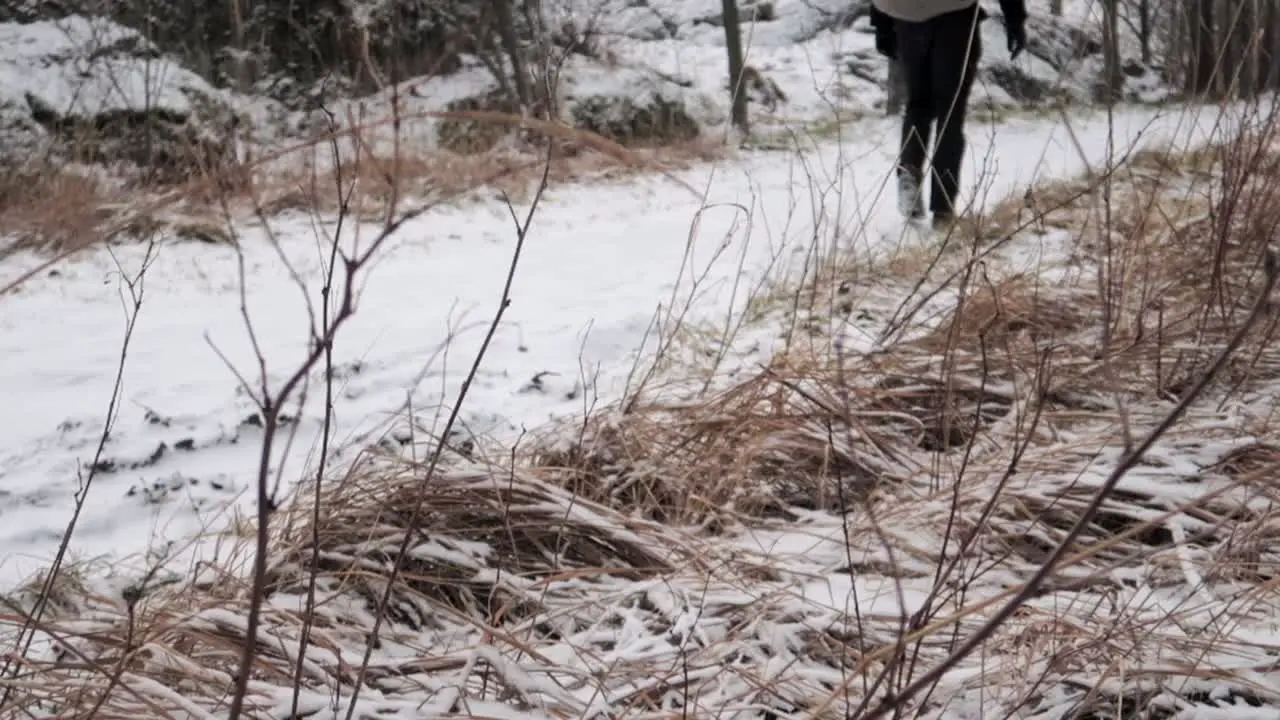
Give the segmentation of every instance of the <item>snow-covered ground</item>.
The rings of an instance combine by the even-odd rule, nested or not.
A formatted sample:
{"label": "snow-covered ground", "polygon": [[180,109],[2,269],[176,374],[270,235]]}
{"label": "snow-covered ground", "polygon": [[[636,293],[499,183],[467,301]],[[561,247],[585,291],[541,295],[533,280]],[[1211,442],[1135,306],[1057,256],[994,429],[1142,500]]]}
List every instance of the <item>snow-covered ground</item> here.
{"label": "snow-covered ground", "polygon": [[[262,435],[236,374],[256,385],[259,372],[244,319],[248,316],[274,386],[294,370],[308,348],[308,302],[318,303],[331,227],[302,216],[280,218],[271,229],[241,226],[242,255],[225,247],[173,242],[151,249],[126,245],[99,250],[40,274],[0,300],[0,487],[0,586],[7,587],[49,562],[72,513],[74,493],[89,470],[103,428],[133,301],[126,285],[148,258],[142,301],[124,365],[121,400],[71,547],[76,556],[117,558],[227,524],[223,506],[249,507]],[[512,301],[462,413],[472,431],[509,441],[552,417],[569,418],[619,396],[660,307],[681,309],[694,290],[693,319],[717,320],[744,303],[744,286],[797,264],[817,235],[843,228],[833,242],[870,251],[894,241],[900,228],[886,184],[896,138],[896,122],[863,120],[803,153],[761,152],[680,173],[690,185],[707,190],[705,200],[666,178],[552,187],[533,221],[512,289]],[[403,227],[360,282],[357,314],[335,343],[335,438],[348,452],[377,442],[389,428],[402,433],[408,414],[429,430],[453,402],[500,296],[516,239],[509,209],[496,202],[433,210]],[[965,177],[977,203],[994,202],[1032,182],[1081,172],[1080,147],[1094,167],[1114,148],[1187,139],[1191,122],[1183,109],[1124,111],[1110,125],[1103,114],[1073,116],[1076,146],[1060,119],[972,125]],[[317,376],[303,408],[286,407],[296,435],[277,469],[287,484],[312,467],[324,407]],[[20,256],[0,265],[0,288],[39,260]],[[367,242],[376,228],[363,227],[345,242]]]}

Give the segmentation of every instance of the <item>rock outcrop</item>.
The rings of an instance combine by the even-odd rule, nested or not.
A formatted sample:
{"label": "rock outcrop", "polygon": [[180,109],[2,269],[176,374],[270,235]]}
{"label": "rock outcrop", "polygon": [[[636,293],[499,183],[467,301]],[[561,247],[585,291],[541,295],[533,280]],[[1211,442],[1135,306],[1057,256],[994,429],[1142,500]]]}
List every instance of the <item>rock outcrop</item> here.
{"label": "rock outcrop", "polygon": [[11,167],[41,156],[112,165],[125,164],[144,170],[151,179],[178,180],[204,169],[221,166],[233,157],[236,115],[221,93],[196,74],[168,60],[138,33],[107,20],[73,16],[54,21],[0,23],[0,71],[6,79],[0,86],[0,155]]}

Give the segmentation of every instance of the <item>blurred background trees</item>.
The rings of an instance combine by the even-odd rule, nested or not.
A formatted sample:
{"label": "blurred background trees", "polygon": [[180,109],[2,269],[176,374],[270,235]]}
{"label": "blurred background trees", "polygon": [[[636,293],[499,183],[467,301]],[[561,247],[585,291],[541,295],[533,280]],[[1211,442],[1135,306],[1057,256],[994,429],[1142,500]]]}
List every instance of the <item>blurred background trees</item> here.
{"label": "blurred background trees", "polygon": [[[1124,82],[1125,72],[1123,59],[1133,48],[1125,48],[1127,41],[1136,44],[1136,53],[1143,65],[1160,69],[1166,82],[1188,94],[1212,98],[1247,97],[1275,89],[1280,82],[1280,0],[1097,0],[1092,13],[1099,25],[1105,60],[1104,81],[1110,96],[1119,98]],[[1060,15],[1065,11],[1063,0],[1049,0],[1050,13]]]}

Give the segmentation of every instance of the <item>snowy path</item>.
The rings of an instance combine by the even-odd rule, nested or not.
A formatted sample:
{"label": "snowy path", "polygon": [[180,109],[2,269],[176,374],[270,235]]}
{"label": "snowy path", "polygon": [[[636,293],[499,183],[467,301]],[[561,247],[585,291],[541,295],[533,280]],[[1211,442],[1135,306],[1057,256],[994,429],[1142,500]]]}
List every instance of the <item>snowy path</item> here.
{"label": "snowy path", "polygon": [[[830,141],[807,154],[761,153],[714,168],[704,166],[681,174],[696,187],[709,186],[709,205],[690,232],[700,202],[667,180],[651,179],[595,187],[554,187],[534,221],[508,313],[470,397],[470,418],[490,424],[476,429],[511,436],[552,416],[580,415],[596,393],[604,402],[617,395],[659,303],[669,303],[688,239],[693,238],[692,262],[679,287],[688,290],[688,276],[706,274],[697,308],[702,317],[721,317],[732,302],[733,279],[741,272],[756,278],[775,256],[785,260],[808,248],[815,226],[890,230],[896,225],[892,199],[884,192],[896,131],[894,122],[879,119],[848,128],[843,146]],[[197,531],[225,500],[247,506],[261,434],[248,419],[254,408],[208,340],[251,380],[258,375],[240,313],[236,255],[231,250],[187,243],[163,246],[147,275],[144,301],[126,366],[123,399],[105,457],[112,466],[98,473],[72,546],[78,556],[138,553],[160,539],[184,538]],[[7,586],[49,561],[70,515],[78,468],[92,459],[118,364],[125,317],[119,266],[134,273],[142,256],[140,248],[115,248],[58,268],[0,301],[0,391],[6,402],[0,421],[0,585]],[[336,416],[338,442],[377,440],[379,430],[410,401],[417,416],[430,426],[435,409],[453,400],[500,293],[514,243],[512,219],[497,202],[437,211],[406,226],[365,280],[357,314],[338,341],[334,364],[342,370]],[[995,173],[982,195],[995,200],[1036,177],[1076,174],[1081,162],[1059,121],[971,126],[968,176]],[[273,379],[293,370],[306,347],[307,316],[302,294],[260,229],[245,228],[248,307]],[[282,221],[275,231],[312,298],[317,298],[325,252],[307,220]],[[297,478],[311,461],[322,414],[316,391],[301,416],[283,477]],[[1170,136],[1182,120],[1137,110],[1117,118],[1116,145]],[[1105,157],[1106,120],[1102,116],[1076,121],[1076,131],[1095,164]],[[550,373],[542,393],[525,390],[537,373]],[[23,263],[0,266],[0,283],[17,275]],[[579,388],[582,376],[599,376],[594,388]]]}

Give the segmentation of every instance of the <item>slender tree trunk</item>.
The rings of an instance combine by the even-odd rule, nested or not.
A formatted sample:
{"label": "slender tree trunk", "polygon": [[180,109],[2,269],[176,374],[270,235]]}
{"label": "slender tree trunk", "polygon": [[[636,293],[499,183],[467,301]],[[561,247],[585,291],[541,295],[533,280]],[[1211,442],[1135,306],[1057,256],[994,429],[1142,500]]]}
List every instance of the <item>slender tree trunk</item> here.
{"label": "slender tree trunk", "polygon": [[525,20],[533,36],[533,57],[537,59],[536,68],[530,66],[527,70],[532,86],[532,98],[542,117],[549,119],[558,116],[557,101],[554,90],[559,78],[554,76],[557,69],[552,61],[552,52],[542,0],[524,0],[523,5]]}
{"label": "slender tree trunk", "polygon": [[1188,14],[1186,0],[1173,3],[1160,26],[1165,40],[1164,49],[1165,55],[1162,59],[1162,79],[1167,85],[1180,87],[1185,93],[1187,87],[1188,53],[1185,48],[1188,44]]}
{"label": "slender tree trunk", "polygon": [[1105,100],[1109,105],[1120,101],[1123,93],[1124,77],[1122,70],[1119,47],[1119,0],[1104,0],[1103,5],[1104,14],[1103,37]]}
{"label": "slender tree trunk", "polygon": [[514,0],[493,0],[493,6],[498,24],[500,40],[511,67],[518,102],[525,113],[532,113],[535,107],[532,84],[515,26],[513,7]]}
{"label": "slender tree trunk", "polygon": [[1194,56],[1192,77],[1193,81],[1192,88],[1197,95],[1209,92],[1212,88],[1215,76],[1216,50],[1214,31],[1215,21],[1214,0],[1198,0],[1198,16],[1195,23],[1193,34],[1194,39],[1192,52]]}
{"label": "slender tree trunk", "polygon": [[740,16],[736,0],[722,0],[723,15],[730,82],[729,83],[731,98],[731,116],[733,124],[745,135],[749,133],[749,124],[746,89],[744,85],[744,61],[741,37]]}
{"label": "slender tree trunk", "polygon": [[1152,37],[1152,19],[1151,0],[1140,0],[1138,7],[1139,19],[1139,35],[1141,59],[1144,66],[1150,66],[1152,59],[1151,41]]}
{"label": "slender tree trunk", "polygon": [[1240,49],[1242,56],[1239,92],[1242,97],[1251,97],[1258,92],[1259,74],[1259,62],[1258,51],[1261,32],[1259,21],[1261,17],[1258,0],[1242,0],[1242,8],[1240,26]]}
{"label": "slender tree trunk", "polygon": [[1255,92],[1261,93],[1267,91],[1270,87],[1273,26],[1276,19],[1273,13],[1273,0],[1262,0],[1256,4],[1257,10],[1258,25],[1256,29],[1255,58],[1256,69],[1255,84]]}
{"label": "slender tree trunk", "polygon": [[1280,2],[1276,0],[1266,0],[1264,12],[1265,21],[1263,27],[1261,46],[1262,50],[1260,77],[1260,91],[1274,90],[1280,82],[1280,34],[1277,30],[1277,25],[1280,21]]}
{"label": "slender tree trunk", "polygon": [[1215,5],[1215,21],[1214,46],[1216,50],[1213,61],[1215,97],[1222,98],[1230,97],[1236,90],[1240,76],[1239,29],[1240,14],[1238,0],[1218,0]]}
{"label": "slender tree trunk", "polygon": [[246,0],[229,0],[228,6],[233,45],[237,51],[232,61],[234,78],[236,89],[242,93],[250,92],[253,81],[247,60],[249,52],[247,45],[245,30],[246,26],[247,4]]}
{"label": "slender tree trunk", "polygon": [[1050,15],[1057,17],[1061,17],[1063,13],[1063,0],[1050,0]]}
{"label": "slender tree trunk", "polygon": [[1241,63],[1243,58],[1240,45],[1241,36],[1242,4],[1239,0],[1228,2],[1218,0],[1218,33],[1217,46],[1219,50],[1217,61],[1220,76],[1219,91],[1220,97],[1230,97],[1238,92],[1241,78]]}

